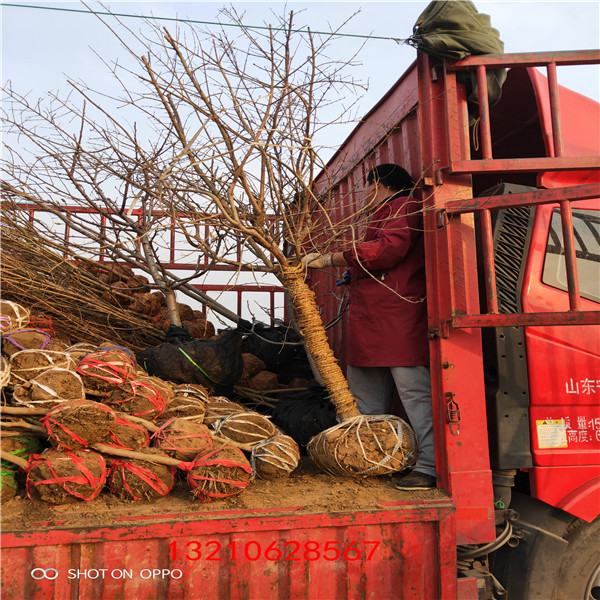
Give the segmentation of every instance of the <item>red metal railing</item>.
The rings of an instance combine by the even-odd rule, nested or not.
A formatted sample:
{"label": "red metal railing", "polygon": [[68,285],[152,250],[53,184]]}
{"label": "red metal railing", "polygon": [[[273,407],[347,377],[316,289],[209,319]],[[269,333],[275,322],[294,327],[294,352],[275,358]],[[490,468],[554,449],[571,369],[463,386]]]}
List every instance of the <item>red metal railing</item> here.
{"label": "red metal railing", "polygon": [[[490,55],[473,57],[454,63],[444,62],[444,75],[447,87],[446,102],[446,119],[448,130],[448,170],[452,175],[500,172],[522,172],[600,169],[600,156],[564,156],[558,84],[556,74],[556,66],[599,64],[600,50],[585,51],[525,54]],[[483,250],[483,266],[488,313],[484,314],[458,314],[452,305],[452,325],[459,328],[557,324],[591,324],[600,322],[600,311],[583,311],[580,294],[571,206],[573,201],[600,197],[600,183],[517,194],[445,202],[438,215],[438,223],[445,224],[448,216],[479,212]],[[491,210],[528,205],[546,204],[559,202],[563,235],[570,311],[529,314],[499,314],[493,245]],[[551,119],[551,143],[548,157],[494,159],[488,98],[487,69],[510,67],[546,66],[548,76],[548,89]],[[478,97],[482,159],[471,159],[468,143],[458,135],[453,135],[452,124],[462,109],[456,83],[456,72],[473,69],[477,72]]]}
{"label": "red metal railing", "polygon": [[[446,62],[444,66],[446,79],[455,82],[456,72],[476,69],[477,75],[482,159],[476,160],[466,159],[457,144],[456,137],[449,137],[450,173],[464,173],[517,171],[565,170],[600,169],[600,156],[569,157],[563,156],[563,141],[560,114],[559,92],[556,71],[557,66],[600,64],[600,51],[596,50],[541,53],[523,53],[496,55],[474,56],[455,63]],[[548,79],[548,87],[551,118],[551,126],[552,144],[549,157],[506,159],[493,159],[488,98],[487,69],[497,69],[506,67],[546,67]],[[456,113],[458,101],[455,95],[448,94],[447,99],[448,114]]]}
{"label": "red metal railing", "polygon": [[[219,264],[212,265],[206,256],[194,262],[187,262],[178,258],[178,253],[193,254],[193,249],[189,246],[183,248],[177,238],[177,219],[165,212],[157,210],[152,212],[151,217],[165,220],[161,227],[167,232],[163,239],[169,242],[162,250],[167,254],[161,264],[165,269],[176,272],[198,272],[200,276],[206,270],[229,273],[233,276],[250,269],[240,269],[237,265]],[[283,289],[280,285],[240,283],[236,281],[232,283],[210,284],[189,284],[194,288],[204,293],[215,292],[235,293],[236,314],[242,315],[244,303],[249,294],[257,294],[268,299],[265,303],[270,311],[271,321],[275,317],[277,308],[283,309]],[[18,208],[28,213],[30,222],[34,224],[41,213],[49,213],[36,205],[29,203],[19,203]],[[87,252],[92,255],[99,264],[113,262],[107,255],[105,248],[101,244],[96,247],[86,248]],[[63,209],[71,214],[79,213],[98,214],[94,209],[87,207],[68,206]],[[231,240],[235,248],[228,253],[235,255],[236,261],[241,261],[243,252],[242,243],[238,240]],[[72,239],[72,231],[68,224],[63,223],[64,231],[61,235],[67,247]],[[99,214],[99,226],[103,233],[109,226],[107,214]],[[143,208],[130,211],[129,216],[136,217],[140,225],[144,214]],[[204,242],[210,239],[210,226],[206,223],[202,226]],[[181,218],[185,215],[177,215]],[[201,253],[197,250],[196,255]]]}

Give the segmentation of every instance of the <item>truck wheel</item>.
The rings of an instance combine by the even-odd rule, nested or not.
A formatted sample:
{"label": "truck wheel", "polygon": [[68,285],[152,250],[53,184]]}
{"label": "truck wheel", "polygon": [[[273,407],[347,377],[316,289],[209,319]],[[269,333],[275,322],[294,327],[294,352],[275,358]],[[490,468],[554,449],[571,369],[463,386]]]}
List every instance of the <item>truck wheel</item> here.
{"label": "truck wheel", "polygon": [[561,563],[554,593],[554,600],[600,600],[600,516],[591,523],[577,520],[570,526],[564,537],[569,543]]}

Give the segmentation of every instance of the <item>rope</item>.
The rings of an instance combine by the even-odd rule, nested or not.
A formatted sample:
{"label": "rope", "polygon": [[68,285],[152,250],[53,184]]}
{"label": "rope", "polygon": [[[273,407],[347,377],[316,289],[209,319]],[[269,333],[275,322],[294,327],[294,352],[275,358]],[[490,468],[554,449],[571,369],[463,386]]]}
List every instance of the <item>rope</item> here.
{"label": "rope", "polygon": [[297,324],[326,387],[331,396],[331,402],[335,407],[337,415],[342,419],[358,416],[359,412],[354,398],[350,391],[348,384],[329,344],[326,333],[316,303],[315,294],[304,281],[304,267],[282,267],[276,275],[285,287],[291,299],[297,319]]}
{"label": "rope", "polygon": [[74,13],[91,14],[99,16],[106,16],[143,19],[161,21],[169,21],[183,23],[209,25],[213,25],[221,27],[233,27],[252,30],[280,31],[298,33],[304,33],[314,35],[324,35],[334,37],[346,37],[373,40],[378,40],[393,41],[398,44],[403,43],[408,43],[409,39],[386,36],[332,32],[315,31],[311,29],[293,29],[281,27],[261,26],[232,23],[227,23],[189,19],[174,17],[161,17],[123,13],[119,13],[78,9],[72,9],[35,5],[30,5],[7,3],[0,3],[3,6],[19,8],[29,8]]}
{"label": "rope", "polygon": [[[298,465],[300,456],[298,447],[294,440],[287,436],[278,434],[261,442],[252,448],[251,459],[251,464],[253,471],[261,475],[261,470],[256,461],[267,463],[283,471],[290,473],[295,470]],[[273,448],[279,450],[281,454],[275,454]]]}
{"label": "rope", "polygon": [[[353,476],[364,476],[397,472],[405,469],[416,461],[418,450],[417,441],[413,431],[401,418],[390,415],[362,415],[356,418],[348,420],[322,432],[310,440],[306,450],[319,467],[332,475]],[[362,456],[356,455],[357,460],[348,465],[347,460],[341,460],[339,454],[342,450],[346,450],[349,442],[356,443],[362,452]],[[382,423],[389,426],[389,432],[375,432],[372,427],[372,423]],[[377,448],[367,451],[365,444],[368,440],[375,441]],[[410,439],[408,452],[402,447],[406,439],[404,435],[405,428]],[[384,439],[388,444],[381,444]],[[360,430],[366,428],[366,432]]]}

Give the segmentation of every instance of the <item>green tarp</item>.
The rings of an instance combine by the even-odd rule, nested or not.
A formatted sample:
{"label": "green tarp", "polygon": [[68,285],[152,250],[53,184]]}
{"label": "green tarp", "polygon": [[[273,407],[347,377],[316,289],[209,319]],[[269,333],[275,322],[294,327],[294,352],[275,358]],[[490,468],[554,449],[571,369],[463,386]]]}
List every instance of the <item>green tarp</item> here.
{"label": "green tarp", "polygon": [[[504,45],[499,36],[499,32],[491,26],[490,17],[477,11],[474,4],[467,0],[437,0],[430,3],[420,16],[413,29],[413,34],[407,42],[420,50],[435,57],[459,60],[472,55],[503,53]],[[488,94],[490,106],[499,100],[506,73],[504,69],[488,70],[487,76]],[[474,114],[478,114],[476,72],[460,72],[457,77],[462,82],[467,84],[470,109]]]}

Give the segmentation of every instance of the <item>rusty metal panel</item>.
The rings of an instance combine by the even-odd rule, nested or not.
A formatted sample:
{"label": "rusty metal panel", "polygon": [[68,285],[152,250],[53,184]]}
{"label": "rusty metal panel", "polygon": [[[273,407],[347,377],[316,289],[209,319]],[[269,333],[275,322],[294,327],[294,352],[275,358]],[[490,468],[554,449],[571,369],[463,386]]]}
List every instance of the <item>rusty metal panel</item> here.
{"label": "rusty metal panel", "polygon": [[3,598],[10,600],[29,598],[56,600],[110,600],[136,598],[151,598],[159,600],[276,600],[391,599],[456,598],[455,519],[450,503],[438,501],[397,507],[391,505],[387,510],[329,515],[239,516],[235,518],[225,513],[216,518],[141,524],[133,518],[119,525],[92,529],[43,529],[38,532],[4,532],[2,536],[2,580]]}

